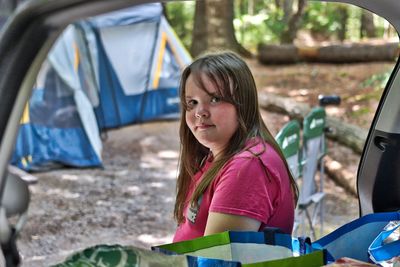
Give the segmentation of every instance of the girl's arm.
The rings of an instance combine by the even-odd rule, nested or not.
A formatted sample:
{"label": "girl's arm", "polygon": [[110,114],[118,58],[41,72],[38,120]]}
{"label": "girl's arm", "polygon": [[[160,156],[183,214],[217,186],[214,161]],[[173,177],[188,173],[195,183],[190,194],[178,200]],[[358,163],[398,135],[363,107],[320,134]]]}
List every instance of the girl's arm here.
{"label": "girl's arm", "polygon": [[261,225],[261,222],[251,218],[245,216],[235,215],[223,213],[213,212],[209,212],[208,218],[204,235],[208,235],[218,233],[229,230],[246,231],[258,231]]}

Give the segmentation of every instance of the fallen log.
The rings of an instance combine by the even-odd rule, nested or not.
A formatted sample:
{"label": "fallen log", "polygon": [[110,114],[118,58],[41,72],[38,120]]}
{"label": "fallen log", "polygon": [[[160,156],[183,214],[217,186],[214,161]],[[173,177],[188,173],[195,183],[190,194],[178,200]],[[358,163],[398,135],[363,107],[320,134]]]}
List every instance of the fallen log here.
{"label": "fallen log", "polygon": [[262,45],[261,43],[258,47],[257,57],[259,62],[263,64],[292,64],[300,61],[299,52],[297,47],[293,45],[289,44],[275,45]]}
{"label": "fallen log", "polygon": [[353,197],[357,197],[356,184],[355,174],[352,173],[345,169],[342,165],[342,164],[337,161],[336,161],[327,155],[324,158],[324,168],[325,172],[331,180],[333,180],[335,184],[336,184],[342,188]]}
{"label": "fallen log", "polygon": [[[327,115],[326,125],[332,130],[327,135],[327,137],[350,148],[356,153],[361,154],[363,150],[364,144],[368,133],[365,129],[355,126],[333,117]],[[265,92],[259,92],[259,103],[261,107],[267,110],[288,115],[292,119],[298,119],[301,123],[303,119],[311,109],[310,105],[303,103],[298,103],[292,99],[288,98]]]}
{"label": "fallen log", "polygon": [[336,63],[349,63],[362,62],[385,61],[395,61],[399,54],[399,46],[397,42],[390,42],[381,44],[367,43],[351,43],[335,44],[319,46],[298,46],[291,44],[274,45],[272,44],[260,44],[258,47],[258,61],[263,64],[287,64],[301,62],[313,62]]}

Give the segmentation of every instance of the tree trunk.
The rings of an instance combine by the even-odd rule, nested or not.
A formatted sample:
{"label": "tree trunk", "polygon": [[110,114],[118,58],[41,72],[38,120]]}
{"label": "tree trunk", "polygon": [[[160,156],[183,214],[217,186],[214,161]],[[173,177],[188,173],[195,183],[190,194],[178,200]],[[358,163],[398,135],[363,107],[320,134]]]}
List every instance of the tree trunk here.
{"label": "tree trunk", "polygon": [[294,39],[296,38],[297,32],[301,24],[301,20],[303,15],[306,2],[305,0],[298,0],[298,3],[297,12],[290,16],[290,18],[287,25],[288,25],[286,29],[282,34],[280,40],[282,44],[289,44],[293,43]]}
{"label": "tree trunk", "polygon": [[298,47],[290,44],[282,45],[258,45],[258,61],[264,64],[284,64],[300,62],[315,62],[338,63],[370,62],[375,61],[395,61],[399,54],[399,48],[397,43],[392,42],[378,45],[374,44],[346,44],[330,45],[318,47]]}
{"label": "tree trunk", "polygon": [[355,174],[352,173],[343,168],[342,164],[334,160],[330,157],[327,154],[324,158],[325,163],[324,166],[325,173],[339,186],[341,187],[347,192],[354,197],[357,197],[356,183],[356,179]]}
{"label": "tree trunk", "polygon": [[236,52],[244,56],[248,57],[252,56],[251,53],[241,46],[236,39],[233,25],[234,13],[234,8],[233,1],[229,0],[209,0],[205,1],[196,1],[195,16],[191,53],[194,57],[208,50],[224,50],[228,49]]}
{"label": "tree trunk", "polygon": [[[359,154],[362,153],[367,135],[367,130],[361,128],[347,123],[333,117],[327,116],[326,122],[326,126],[330,128],[332,132],[327,133],[327,137],[350,148],[355,152]],[[261,107],[270,111],[286,114],[291,118],[301,121],[307,115],[311,108],[308,104],[298,103],[291,99],[264,92],[260,92],[259,97],[260,108]]]}
{"label": "tree trunk", "polygon": [[292,16],[293,12],[293,4],[294,0],[283,0],[282,8],[283,10],[284,15],[283,20],[284,23],[287,24]]}
{"label": "tree trunk", "polygon": [[355,152],[361,155],[363,151],[368,132],[367,130],[359,127],[355,125],[349,124],[337,118],[328,116],[326,122],[328,127],[332,129],[332,131],[327,133],[327,137],[340,143],[350,148]]}
{"label": "tree trunk", "polygon": [[374,38],[376,37],[376,30],[374,22],[373,14],[370,12],[366,10],[362,10],[361,18],[360,37],[363,38],[363,37]]}
{"label": "tree trunk", "polygon": [[343,5],[339,5],[341,6],[338,6],[337,10],[339,14],[339,21],[340,27],[338,31],[338,37],[341,42],[342,42],[346,39],[347,25],[349,14],[347,6]]}
{"label": "tree trunk", "polygon": [[396,30],[393,27],[389,22],[385,21],[384,22],[384,31],[383,38],[385,39],[389,39],[393,37],[397,36]]}
{"label": "tree trunk", "polygon": [[298,62],[301,60],[299,56],[300,55],[299,50],[295,45],[289,44],[275,45],[271,45],[259,44],[257,49],[258,51],[258,61],[263,64],[290,64]]}
{"label": "tree trunk", "polygon": [[212,0],[210,1],[206,1],[206,14],[208,18],[207,21],[207,37],[208,49],[214,50],[224,48],[234,50],[235,46],[235,42],[233,26],[232,22],[233,20],[233,1],[221,0]]}
{"label": "tree trunk", "polygon": [[360,62],[383,61],[391,61],[395,60],[398,56],[399,51],[397,43],[388,43],[380,45],[363,44],[339,45],[334,45],[318,48],[318,60],[325,62],[337,62],[341,63],[350,62]]}
{"label": "tree trunk", "polygon": [[207,28],[206,30],[207,25],[206,20],[206,5],[204,1],[196,1],[195,8],[194,23],[192,35],[192,42],[190,50],[191,54],[193,57],[197,57],[199,55],[207,49]]}
{"label": "tree trunk", "polygon": [[254,15],[255,5],[254,0],[248,0],[248,6],[247,11],[249,15]]}

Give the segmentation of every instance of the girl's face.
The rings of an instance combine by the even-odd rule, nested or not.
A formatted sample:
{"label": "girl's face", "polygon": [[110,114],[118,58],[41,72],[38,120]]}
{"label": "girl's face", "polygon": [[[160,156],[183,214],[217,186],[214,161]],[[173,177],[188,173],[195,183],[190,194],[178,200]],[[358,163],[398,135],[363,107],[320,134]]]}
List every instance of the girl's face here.
{"label": "girl's face", "polygon": [[217,89],[213,83],[209,79],[204,76],[203,81],[208,93],[198,86],[193,79],[192,75],[189,75],[185,85],[185,92],[187,109],[185,115],[186,123],[197,140],[203,145],[211,150],[214,157],[218,156],[221,151],[225,148],[231,138],[238,128],[238,117],[236,109],[233,104],[223,101],[219,95]]}

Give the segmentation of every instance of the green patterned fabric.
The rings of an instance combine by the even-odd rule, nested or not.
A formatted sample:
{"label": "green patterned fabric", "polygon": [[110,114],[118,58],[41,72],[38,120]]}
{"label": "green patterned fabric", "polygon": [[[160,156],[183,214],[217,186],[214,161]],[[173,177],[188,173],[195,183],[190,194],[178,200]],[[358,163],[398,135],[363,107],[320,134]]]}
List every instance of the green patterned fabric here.
{"label": "green patterned fabric", "polygon": [[125,267],[148,266],[158,266],[160,267],[165,266],[188,267],[186,256],[170,255],[165,255],[150,251],[134,247],[115,245],[99,245],[97,246],[91,247],[76,253],[69,257],[62,263],[52,266],[55,267]]}

